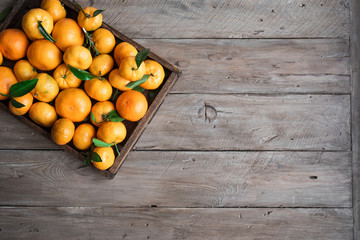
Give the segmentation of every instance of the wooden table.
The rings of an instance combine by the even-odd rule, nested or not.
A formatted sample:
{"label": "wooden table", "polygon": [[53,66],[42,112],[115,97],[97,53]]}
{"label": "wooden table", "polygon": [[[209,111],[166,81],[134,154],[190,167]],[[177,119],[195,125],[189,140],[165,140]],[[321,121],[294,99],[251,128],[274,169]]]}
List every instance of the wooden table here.
{"label": "wooden table", "polygon": [[[359,1],[339,0],[316,1],[254,0],[223,1],[213,0],[161,0],[147,1],[133,0],[111,1],[101,0],[77,1],[84,6],[91,4],[100,9],[106,9],[103,20],[181,68],[184,73],[150,123],[114,180],[108,180],[60,149],[54,144],[1,110],[0,117],[0,239],[253,239],[360,239],[359,222],[359,106],[359,17],[360,7]],[[0,2],[0,9],[12,4],[10,0]]]}

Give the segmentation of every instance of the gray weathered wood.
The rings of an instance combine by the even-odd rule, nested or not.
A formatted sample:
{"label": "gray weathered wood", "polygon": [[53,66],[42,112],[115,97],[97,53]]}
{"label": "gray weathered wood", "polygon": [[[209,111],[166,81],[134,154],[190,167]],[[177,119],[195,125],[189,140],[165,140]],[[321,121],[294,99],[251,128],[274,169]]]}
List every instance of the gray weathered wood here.
{"label": "gray weathered wood", "polygon": [[[232,1],[207,0],[201,1],[196,0],[182,1],[172,0],[168,1],[160,0],[147,1],[143,0],[109,1],[103,0],[94,0],[94,6],[106,10],[104,14],[104,21],[133,38],[309,38],[313,37],[332,38],[348,38],[350,26],[349,19],[349,0],[336,0],[316,1],[312,0],[294,1],[272,0],[274,1],[258,0]],[[88,0],[78,0],[84,6],[90,5]]]}
{"label": "gray weathered wood", "polygon": [[295,239],[300,240],[304,239],[331,240],[352,240],[352,209],[321,209],[317,208],[309,209],[276,209],[272,208],[256,209],[194,209],[172,208],[168,209],[150,208],[84,208],[80,207],[62,208],[21,208],[0,208],[0,239],[51,239],[55,240],[72,239],[101,239],[105,240],[122,239],[154,239],[158,240],[181,239],[225,239],[232,240],[239,239],[243,240],[264,239]]}
{"label": "gray weathered wood", "polygon": [[0,151],[0,205],[41,206],[113,206],[122,207],[126,206],[137,207],[156,205],[160,207],[296,207],[351,207],[351,152],[162,152],[149,152],[145,151],[131,152],[114,180],[109,181],[97,173],[91,168],[82,168],[82,163],[65,152],[59,151],[21,151]]}
{"label": "gray weathered wood", "polygon": [[341,39],[298,39],[294,40],[264,39],[219,40],[179,39],[137,39],[140,43],[180,67],[183,71],[182,77],[177,82],[172,91],[174,93],[350,93],[349,48],[349,41]]}
{"label": "gray weathered wood", "polygon": [[[170,94],[134,147],[138,149],[203,150],[335,150],[346,151],[350,150],[350,95],[292,95],[270,96],[244,95],[196,94]],[[6,141],[0,141],[0,149],[26,149],[57,148],[51,141],[36,135],[20,122],[15,120],[12,116],[5,114],[0,114],[0,132]]]}
{"label": "gray weathered wood", "polygon": [[360,239],[360,149],[359,151],[360,143],[360,121],[359,123],[360,115],[360,71],[360,19],[359,15],[360,11],[360,2],[355,0],[351,1],[351,19],[352,23],[351,40],[351,54],[352,82],[352,130],[353,170],[353,197],[354,219],[354,239]]}
{"label": "gray weathered wood", "polygon": [[338,150],[351,150],[350,135],[350,97],[346,95],[291,95],[271,96],[243,95],[197,94],[172,94],[167,97],[164,103],[146,129],[136,145],[135,149],[200,150]]}

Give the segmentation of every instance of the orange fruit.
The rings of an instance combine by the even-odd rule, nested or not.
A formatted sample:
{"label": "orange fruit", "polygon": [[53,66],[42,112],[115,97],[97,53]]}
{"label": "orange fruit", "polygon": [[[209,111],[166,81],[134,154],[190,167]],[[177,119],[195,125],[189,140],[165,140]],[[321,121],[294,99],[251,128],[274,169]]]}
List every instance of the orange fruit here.
{"label": "orange fruit", "polygon": [[49,71],[54,70],[57,66],[61,64],[62,60],[62,54],[59,48],[53,43],[47,40],[43,39],[42,40],[38,40],[31,43],[27,51],[27,57],[30,63],[36,68],[43,71]]}
{"label": "orange fruit", "polygon": [[135,57],[136,56],[138,52],[136,48],[129,43],[125,42],[120,42],[116,47],[114,51],[114,59],[118,66],[120,66],[121,62],[123,59],[131,56]]}
{"label": "orange fruit", "polygon": [[143,94],[139,92],[134,90],[130,90],[130,91],[123,92],[119,97],[116,102],[116,109],[120,116],[127,120],[135,122],[141,119],[146,113],[148,108],[148,104],[146,99],[144,95]]}
{"label": "orange fruit", "polygon": [[92,142],[92,137],[93,139],[96,135],[96,131],[94,127],[90,124],[89,123],[85,123],[80,125],[76,128],[73,138],[73,143],[76,148],[80,150],[84,150],[88,149],[91,146]]}
{"label": "orange fruit", "polygon": [[[10,68],[4,66],[0,66],[0,93],[7,95],[9,94],[10,87],[14,84],[17,83],[17,80],[13,72]],[[5,100],[9,98],[10,97],[7,97],[0,95],[0,100]]]}
{"label": "orange fruit", "polygon": [[0,51],[4,57],[10,60],[18,60],[25,57],[26,55],[27,50],[30,43],[28,39],[23,31],[19,29],[6,29],[0,32]]}
{"label": "orange fruit", "polygon": [[43,102],[37,102],[33,104],[32,105],[29,111],[29,117],[36,123],[44,127],[51,127],[57,119],[57,115],[54,107],[47,103]]}
{"label": "orange fruit", "polygon": [[[77,20],[80,26],[86,30],[87,31],[94,31],[99,28],[102,24],[103,17],[101,13],[94,17],[93,16],[94,13],[97,9],[94,7],[87,7],[82,9],[84,10],[79,12]],[[84,15],[83,11],[85,12],[86,16]]]}
{"label": "orange fruit", "polygon": [[54,142],[59,145],[64,145],[71,141],[74,135],[75,127],[74,123],[70,120],[66,118],[63,118],[56,120],[52,127],[51,132],[51,137]]}
{"label": "orange fruit", "polygon": [[115,107],[113,103],[109,101],[102,101],[94,104],[91,110],[91,114],[92,113],[94,117],[96,122],[92,121],[94,120],[92,118],[91,121],[94,125],[98,127],[102,125],[106,120],[105,117],[110,111],[115,110]]}
{"label": "orange fruit", "polygon": [[84,121],[86,117],[90,114],[91,108],[91,100],[83,90],[78,88],[69,88],[60,92],[57,97],[55,101],[55,107],[57,114],[62,117],[67,118],[75,122],[79,122]]}
{"label": "orange fruit", "polygon": [[162,83],[164,79],[165,75],[164,69],[163,68],[158,62],[151,60],[146,60],[144,61],[146,69],[145,75],[150,75],[150,76],[145,83],[141,84],[140,86],[146,89],[151,90],[157,89]]}
{"label": "orange fruit", "polygon": [[113,149],[110,147],[96,147],[93,152],[96,152],[100,157],[102,161],[103,162],[92,162],[95,167],[100,170],[105,170],[109,168],[113,165],[115,159],[115,155]]}
{"label": "orange fruit", "polygon": [[125,125],[121,122],[114,122],[108,121],[110,122],[106,122],[100,126],[97,132],[97,137],[98,139],[107,143],[116,143],[116,144],[121,142],[125,139],[127,131],[126,130]]}
{"label": "orange fruit", "polygon": [[0,65],[2,65],[3,61],[3,56],[0,50]]}
{"label": "orange fruit", "polygon": [[70,70],[66,65],[66,64],[63,63],[57,67],[53,73],[53,78],[55,79],[59,86],[60,90],[63,90],[68,88],[72,88],[72,87],[76,88],[80,86],[82,82],[82,80],[78,79]]}
{"label": "orange fruit", "polygon": [[93,75],[98,76],[103,76],[110,72],[112,69],[114,65],[114,61],[112,57],[110,55],[106,54],[102,54],[95,57],[94,58],[89,68],[89,70]]}
{"label": "orange fruit", "polygon": [[41,4],[41,8],[47,11],[53,17],[53,21],[56,22],[66,17],[66,11],[64,7],[60,1],[58,0],[42,0]]}
{"label": "orange fruit", "polygon": [[9,104],[9,108],[12,113],[16,115],[22,115],[26,114],[29,110],[33,102],[33,96],[30,94],[32,93],[29,93],[25,95],[20,97],[16,97],[14,98],[17,102],[21,103],[26,106],[19,108],[15,108],[12,104],[10,100]]}
{"label": "orange fruit", "polygon": [[42,39],[44,38],[40,32],[38,27],[38,23],[40,20],[43,27],[48,34],[51,34],[54,25],[53,18],[50,14],[50,13],[40,8],[35,8],[30,10],[23,16],[22,21],[22,27],[28,38],[33,41],[38,39]]}
{"label": "orange fruit", "polygon": [[86,48],[80,45],[74,45],[67,48],[63,56],[63,59],[66,64],[76,68],[84,70],[89,68],[92,62],[92,56],[90,51]]}
{"label": "orange fruit", "polygon": [[84,87],[84,88],[87,94],[92,98],[98,101],[104,101],[109,100],[112,94],[112,87],[108,80],[103,78],[101,80],[97,78],[94,78],[94,79],[86,81],[85,80]]}
{"label": "orange fruit", "polygon": [[14,73],[16,77],[19,82],[22,81],[34,79],[37,74],[37,70],[31,65],[29,61],[25,60],[20,60],[15,64],[14,69]]}
{"label": "orange fruit", "polygon": [[59,92],[59,87],[56,81],[49,75],[45,73],[41,73],[37,75],[34,77],[38,78],[38,81],[35,87],[31,92],[34,97],[35,98],[40,101],[45,102],[49,102],[53,101],[58,94]]}
{"label": "orange fruit", "polygon": [[84,41],[84,34],[77,22],[72,19],[68,18],[63,18],[56,23],[52,32],[52,35],[55,41],[56,41],[56,45],[64,52],[68,47],[75,45],[82,45]]}
{"label": "orange fruit", "polygon": [[132,89],[125,86],[130,82],[132,82],[120,76],[118,69],[114,69],[110,72],[109,77],[109,81],[111,85],[115,88],[116,88],[121,91],[127,91]]}
{"label": "orange fruit", "polygon": [[121,62],[119,69],[119,73],[122,77],[131,81],[136,81],[142,78],[146,71],[146,68],[144,63],[143,61],[137,69],[137,67],[135,59],[135,57],[128,57],[124,59]]}
{"label": "orange fruit", "polygon": [[94,43],[96,48],[101,54],[110,53],[114,48],[116,43],[114,35],[108,30],[104,28],[98,28],[92,35],[92,40]]}

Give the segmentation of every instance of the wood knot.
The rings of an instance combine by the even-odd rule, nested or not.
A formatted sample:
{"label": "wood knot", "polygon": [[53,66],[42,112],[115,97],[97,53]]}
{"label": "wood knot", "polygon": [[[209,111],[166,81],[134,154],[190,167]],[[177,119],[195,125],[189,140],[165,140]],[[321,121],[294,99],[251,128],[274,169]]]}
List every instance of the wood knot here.
{"label": "wood knot", "polygon": [[217,115],[217,110],[212,106],[206,103],[204,103],[205,113],[205,123],[211,123],[216,119]]}

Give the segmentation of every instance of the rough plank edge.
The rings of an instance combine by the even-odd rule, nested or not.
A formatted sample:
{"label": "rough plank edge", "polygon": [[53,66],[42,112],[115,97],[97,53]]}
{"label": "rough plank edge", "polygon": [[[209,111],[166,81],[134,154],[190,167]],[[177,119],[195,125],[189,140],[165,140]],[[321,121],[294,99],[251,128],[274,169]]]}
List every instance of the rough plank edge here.
{"label": "rough plank edge", "polygon": [[109,179],[113,179],[114,177],[125,160],[128,154],[133,147],[136,143],[146,126],[152,118],[159,108],[165,98],[169,93],[171,89],[177,80],[180,76],[181,72],[175,73],[177,72],[172,72],[168,79],[150,106],[146,115],[142,119],[122,149],[114,164],[111,168],[106,171],[106,175]]}
{"label": "rough plank edge", "polygon": [[360,68],[360,15],[359,17],[360,9],[360,2],[357,0],[351,0],[350,12],[351,26],[350,40],[351,68],[352,97],[351,101],[352,105],[351,109],[352,127],[352,143],[353,157],[352,161],[353,167],[353,200],[354,236],[354,240],[360,239],[360,133],[359,135],[360,127],[360,72],[359,74]]}

